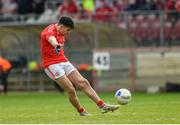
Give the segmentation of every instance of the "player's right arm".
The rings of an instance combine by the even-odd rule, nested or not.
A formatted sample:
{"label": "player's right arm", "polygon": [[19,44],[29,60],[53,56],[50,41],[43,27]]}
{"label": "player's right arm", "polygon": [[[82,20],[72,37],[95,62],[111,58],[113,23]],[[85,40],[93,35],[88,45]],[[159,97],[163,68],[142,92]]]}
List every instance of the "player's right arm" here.
{"label": "player's right arm", "polygon": [[55,37],[54,36],[50,36],[48,39],[49,43],[54,47],[55,47],[59,44],[58,43]]}
{"label": "player's right arm", "polygon": [[59,45],[55,37],[54,36],[50,36],[48,39],[48,41],[55,49],[55,50],[56,55],[59,55],[60,49],[61,48],[60,43]]}

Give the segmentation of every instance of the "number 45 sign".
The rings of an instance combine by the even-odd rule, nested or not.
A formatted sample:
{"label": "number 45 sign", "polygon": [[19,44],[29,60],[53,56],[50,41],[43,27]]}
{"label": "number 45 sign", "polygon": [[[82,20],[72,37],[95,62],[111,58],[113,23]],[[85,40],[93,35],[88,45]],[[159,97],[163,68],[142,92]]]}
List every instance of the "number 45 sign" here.
{"label": "number 45 sign", "polygon": [[109,70],[110,66],[110,54],[107,52],[94,52],[93,55],[93,64],[94,68],[98,69],[99,70]]}

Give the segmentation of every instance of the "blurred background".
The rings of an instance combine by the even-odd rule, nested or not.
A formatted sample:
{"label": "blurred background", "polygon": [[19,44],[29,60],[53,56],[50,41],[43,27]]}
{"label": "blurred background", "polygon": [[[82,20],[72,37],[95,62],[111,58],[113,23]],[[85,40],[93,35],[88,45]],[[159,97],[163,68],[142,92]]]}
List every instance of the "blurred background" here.
{"label": "blurred background", "polygon": [[[115,91],[120,88],[127,88],[132,91],[137,91],[154,93],[159,92],[167,92],[180,91],[180,36],[180,0],[0,0],[0,56],[8,60],[12,65],[11,70],[8,75],[8,91],[37,91],[41,92],[48,91],[59,91],[64,92],[60,88],[56,86],[54,82],[47,77],[44,72],[41,65],[40,40],[40,34],[44,27],[52,23],[56,23],[60,16],[71,16],[76,23],[76,27],[75,29],[66,40],[65,51],[66,55],[78,70],[88,79],[95,90],[101,92]],[[0,91],[4,90],[2,80],[0,86]]]}

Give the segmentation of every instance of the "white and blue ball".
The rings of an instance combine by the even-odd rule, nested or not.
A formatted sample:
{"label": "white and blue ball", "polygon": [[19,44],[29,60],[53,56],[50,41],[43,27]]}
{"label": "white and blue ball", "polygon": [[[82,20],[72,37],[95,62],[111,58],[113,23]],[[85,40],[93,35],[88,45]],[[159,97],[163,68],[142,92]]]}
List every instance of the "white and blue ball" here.
{"label": "white and blue ball", "polygon": [[122,105],[124,105],[128,104],[131,100],[131,94],[129,90],[127,89],[122,88],[122,89],[117,90],[115,94],[115,97],[118,103]]}

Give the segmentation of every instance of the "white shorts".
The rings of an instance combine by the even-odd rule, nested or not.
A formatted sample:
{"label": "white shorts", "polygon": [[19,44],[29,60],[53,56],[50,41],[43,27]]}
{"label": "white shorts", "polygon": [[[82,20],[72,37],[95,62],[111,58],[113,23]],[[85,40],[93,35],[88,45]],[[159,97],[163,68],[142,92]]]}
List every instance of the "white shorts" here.
{"label": "white shorts", "polygon": [[46,68],[45,67],[45,72],[52,80],[56,80],[57,79],[64,75],[68,76],[72,71],[76,70],[76,68],[69,62],[63,62],[59,63],[50,65]]}

